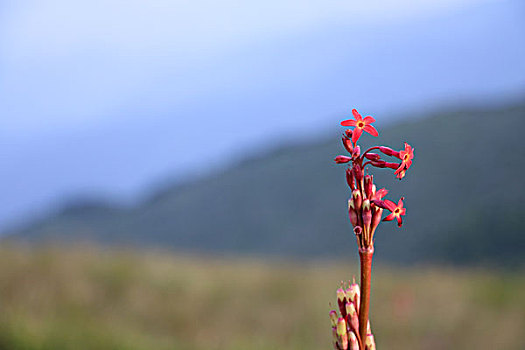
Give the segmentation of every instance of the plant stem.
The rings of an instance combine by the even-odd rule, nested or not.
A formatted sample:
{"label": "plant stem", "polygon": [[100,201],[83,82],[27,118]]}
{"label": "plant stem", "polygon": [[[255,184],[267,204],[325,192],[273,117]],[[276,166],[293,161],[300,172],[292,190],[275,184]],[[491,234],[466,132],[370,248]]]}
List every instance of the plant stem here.
{"label": "plant stem", "polygon": [[374,250],[373,246],[363,249],[359,249],[360,260],[361,270],[361,292],[360,301],[359,324],[359,333],[361,340],[364,344],[367,334],[367,326],[369,318],[370,293],[371,285],[371,277],[372,261]]}

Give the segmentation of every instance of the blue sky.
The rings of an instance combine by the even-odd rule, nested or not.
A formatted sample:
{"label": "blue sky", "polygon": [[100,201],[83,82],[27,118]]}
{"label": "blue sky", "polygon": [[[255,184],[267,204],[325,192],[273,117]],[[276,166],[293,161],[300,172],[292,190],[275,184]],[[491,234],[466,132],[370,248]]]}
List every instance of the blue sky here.
{"label": "blue sky", "polygon": [[202,174],[243,155],[277,144],[290,137],[300,138],[325,133],[354,106],[382,121],[415,109],[424,113],[452,103],[493,101],[523,92],[525,87],[524,7],[519,0],[341,1],[133,1],[35,1],[5,1],[0,4],[0,120],[0,157],[4,164],[0,190],[4,195],[0,205],[0,225],[41,211],[71,195],[87,193],[134,199],[158,180],[193,173]]}
{"label": "blue sky", "polygon": [[[270,42],[316,28],[347,23],[353,26],[369,26],[385,27],[392,23],[420,20],[490,2],[489,0],[373,1],[271,1],[251,2],[230,0],[221,2],[211,1],[72,1],[4,1],[0,25],[3,75],[0,86],[3,98],[3,109],[16,114],[16,118],[1,118],[0,129],[16,132],[38,132],[47,129],[88,125],[117,117],[113,112],[127,105],[129,101],[147,93],[147,89],[168,72],[177,75],[210,63],[254,42]],[[195,92],[200,93],[198,86],[172,92],[170,99],[183,99]]]}

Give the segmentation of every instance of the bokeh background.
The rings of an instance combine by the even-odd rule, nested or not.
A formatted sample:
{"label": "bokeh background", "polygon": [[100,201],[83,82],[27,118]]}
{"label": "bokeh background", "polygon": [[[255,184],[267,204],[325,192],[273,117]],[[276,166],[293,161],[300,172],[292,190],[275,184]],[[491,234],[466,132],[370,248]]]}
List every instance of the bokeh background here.
{"label": "bokeh background", "polygon": [[402,229],[384,222],[377,235],[372,296],[372,327],[380,349],[524,349],[525,320],[525,232],[523,228],[525,97],[525,4],[519,0],[341,1],[187,1],[179,0],[123,1],[7,0],[0,3],[0,349],[318,349],[332,346],[328,314],[340,281],[358,274],[357,253],[346,211],[347,190],[343,168],[332,161],[341,152],[339,120],[350,118],[352,108],[376,118],[380,134],[376,140],[365,134],[363,144],[384,144],[400,150],[406,140],[415,147],[415,163],[401,183],[388,171],[375,171],[377,183],[390,189],[390,198],[406,197],[407,215]]}

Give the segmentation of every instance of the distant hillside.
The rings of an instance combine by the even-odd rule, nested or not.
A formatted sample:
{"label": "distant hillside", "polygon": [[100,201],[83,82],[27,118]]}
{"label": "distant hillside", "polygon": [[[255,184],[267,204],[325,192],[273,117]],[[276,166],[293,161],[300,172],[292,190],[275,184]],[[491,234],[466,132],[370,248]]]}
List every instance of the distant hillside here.
{"label": "distant hillside", "polygon": [[[101,203],[77,205],[58,214],[10,233],[10,238],[34,241],[51,239],[72,240],[87,239],[110,243],[126,243],[208,251],[294,255],[306,257],[337,256],[356,252],[346,210],[346,201],[349,194],[345,183],[344,168],[333,163],[333,157],[342,152],[338,133],[334,131],[327,141],[286,147],[241,163],[215,176],[166,188],[135,208],[122,209]],[[525,234],[521,221],[525,214],[522,204],[525,193],[523,182],[525,151],[522,133],[525,129],[525,104],[497,110],[448,112],[398,124],[381,130],[377,140],[365,134],[364,140],[401,148],[405,139],[415,147],[415,163],[402,182],[395,180],[389,171],[374,170],[377,184],[391,189],[389,198],[406,197],[407,216],[402,230],[390,223],[383,223],[379,228],[376,245],[379,259],[407,263],[417,261],[479,264],[493,262],[510,265],[524,264]]]}

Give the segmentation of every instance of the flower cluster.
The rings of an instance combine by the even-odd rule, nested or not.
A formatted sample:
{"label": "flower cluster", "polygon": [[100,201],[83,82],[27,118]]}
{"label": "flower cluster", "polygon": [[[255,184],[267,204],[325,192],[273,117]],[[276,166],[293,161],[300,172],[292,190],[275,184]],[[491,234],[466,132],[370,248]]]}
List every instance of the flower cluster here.
{"label": "flower cluster", "polygon": [[[363,118],[356,109],[352,109],[354,119],[342,121],[341,126],[349,126],[355,128],[346,130],[342,137],[342,142],[349,155],[339,155],[334,159],[337,164],[348,164],[346,171],[346,179],[351,191],[351,197],[348,202],[349,217],[354,229],[360,250],[373,249],[374,233],[382,218],[383,210],[387,210],[391,213],[382,220],[384,221],[397,220],[398,226],[402,226],[402,217],[407,212],[403,205],[403,197],[396,203],[382,198],[389,192],[384,188],[377,190],[373,180],[373,176],[364,174],[366,167],[371,166],[379,168],[389,168],[395,170],[394,173],[398,179],[402,179],[412,164],[414,156],[414,150],[407,142],[403,150],[397,151],[385,146],[374,146],[361,153],[360,147],[357,143],[364,131],[374,136],[378,136],[378,131],[371,125],[376,120],[370,116]],[[385,160],[382,156],[397,158],[401,162],[392,162]],[[381,153],[373,153],[374,149]]]}
{"label": "flower cluster", "polygon": [[348,288],[345,289],[344,283],[337,291],[337,298],[339,313],[335,310],[331,310],[329,314],[332,327],[333,341],[334,350],[376,350],[374,337],[371,331],[370,322],[367,322],[367,332],[363,345],[359,332],[360,295],[359,285],[354,282],[348,284]]}

